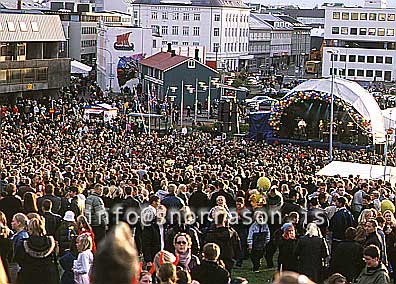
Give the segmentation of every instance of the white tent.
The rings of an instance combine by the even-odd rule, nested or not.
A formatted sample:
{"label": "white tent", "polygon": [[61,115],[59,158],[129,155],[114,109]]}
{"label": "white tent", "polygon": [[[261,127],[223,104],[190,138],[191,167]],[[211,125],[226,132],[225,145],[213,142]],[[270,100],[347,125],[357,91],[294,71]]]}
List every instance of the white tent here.
{"label": "white tent", "polygon": [[89,66],[78,61],[74,60],[72,61],[71,62],[71,74],[79,74],[88,75],[88,74],[92,69],[93,68]]}
{"label": "white tent", "polygon": [[[333,92],[334,96],[339,98],[345,101],[354,107],[356,111],[360,114],[367,120],[371,122],[374,144],[385,143],[385,133],[384,118],[379,106],[371,94],[357,83],[340,78],[335,78]],[[331,88],[332,82],[331,78],[326,78],[322,79],[311,79],[295,87],[291,92],[306,91],[316,91],[331,94]]]}
{"label": "white tent", "polygon": [[85,107],[84,114],[85,118],[88,119],[90,118],[90,115],[102,115],[103,113],[103,120],[106,122],[111,120],[116,117],[118,112],[118,108],[105,103],[101,103],[94,105]]}
{"label": "white tent", "polygon": [[[358,176],[364,179],[384,179],[384,166],[376,165],[355,163],[349,162],[333,161],[320,170],[316,175],[321,176],[332,176],[339,175],[342,177],[348,177],[349,175]],[[396,167],[386,167],[385,179],[393,184],[396,182]]]}

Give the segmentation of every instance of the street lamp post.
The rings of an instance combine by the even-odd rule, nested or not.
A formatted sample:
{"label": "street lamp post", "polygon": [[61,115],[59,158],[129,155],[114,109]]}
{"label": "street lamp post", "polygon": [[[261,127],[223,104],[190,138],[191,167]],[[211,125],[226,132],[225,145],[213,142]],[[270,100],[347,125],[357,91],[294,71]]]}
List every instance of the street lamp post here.
{"label": "street lamp post", "polygon": [[[109,83],[109,89],[111,93],[112,91],[112,85],[113,75],[114,77],[113,72],[113,59],[112,54],[108,49],[100,47],[97,47],[97,49],[105,51],[109,53],[110,61],[110,66]],[[107,70],[106,66],[106,62],[105,65],[105,69]]]}
{"label": "street lamp post", "polygon": [[330,54],[331,58],[331,96],[330,115],[330,124],[329,143],[329,158],[330,162],[333,161],[333,134],[334,114],[334,82],[335,78],[334,61],[334,56],[336,53],[335,49],[326,51]]}
{"label": "street lamp post", "polygon": [[345,46],[345,53],[346,55],[344,67],[344,78],[347,79],[347,66],[348,54],[348,50],[349,46],[347,43]]}
{"label": "street lamp post", "polygon": [[305,57],[306,53],[302,52],[304,53],[301,53],[302,58],[301,67],[301,78],[304,78],[304,73]]}

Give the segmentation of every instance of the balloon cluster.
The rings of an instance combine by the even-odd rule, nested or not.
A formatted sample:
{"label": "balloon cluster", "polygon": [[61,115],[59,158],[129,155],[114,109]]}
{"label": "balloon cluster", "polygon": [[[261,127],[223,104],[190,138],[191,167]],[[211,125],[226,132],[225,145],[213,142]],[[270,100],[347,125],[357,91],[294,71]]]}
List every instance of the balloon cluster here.
{"label": "balloon cluster", "polygon": [[[310,91],[308,92],[295,92],[288,95],[278,102],[275,106],[271,108],[271,114],[269,122],[270,126],[277,132],[280,128],[280,124],[282,115],[288,107],[289,108],[293,103],[297,103],[309,100],[318,100],[324,103],[330,104],[331,100],[331,94],[326,93],[322,92]],[[357,123],[362,129],[368,133],[371,133],[371,125],[370,121],[368,121],[361,115],[349,104],[337,97],[334,97],[334,104],[340,109],[348,113],[352,117],[353,121]]]}

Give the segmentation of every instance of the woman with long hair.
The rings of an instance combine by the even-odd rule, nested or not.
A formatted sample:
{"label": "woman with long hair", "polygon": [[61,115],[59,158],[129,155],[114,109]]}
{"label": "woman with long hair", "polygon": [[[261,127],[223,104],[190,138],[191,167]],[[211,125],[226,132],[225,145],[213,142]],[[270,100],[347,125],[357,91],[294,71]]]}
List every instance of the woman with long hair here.
{"label": "woman with long hair", "polygon": [[176,284],[177,279],[176,268],[177,267],[172,264],[173,263],[167,262],[160,266],[157,276],[160,281],[159,283],[162,284]]}
{"label": "woman with long hair", "polygon": [[91,250],[93,241],[91,237],[86,234],[82,234],[77,237],[76,244],[77,249],[79,253],[77,260],[74,261],[73,268],[74,276],[74,280],[76,284],[90,284],[90,278],[91,268],[93,264],[93,254]]}
{"label": "woman with long hair", "polygon": [[29,238],[23,241],[23,245],[18,247],[15,258],[21,268],[21,269],[18,275],[18,284],[55,284],[59,283],[59,274],[57,266],[56,253],[56,249],[55,251],[56,244],[53,236],[47,236],[45,228],[45,223],[43,218],[34,218],[29,221],[28,228]]}
{"label": "woman with long hair", "polygon": [[32,213],[38,213],[37,201],[37,197],[35,193],[30,192],[26,192],[23,197],[23,204],[24,212],[25,214]]}
{"label": "woman with long hair", "polygon": [[[83,215],[81,215],[77,217],[78,236],[79,235],[85,234],[91,237],[92,240],[96,239],[95,238],[95,236],[91,226],[88,222],[87,218]],[[96,250],[96,246],[95,242],[93,242],[92,247],[92,253],[94,253],[95,255]]]}
{"label": "woman with long hair", "polygon": [[375,215],[374,215],[372,210],[370,209],[366,209],[362,210],[358,218],[358,225],[356,228],[356,234],[355,241],[356,241],[361,244],[363,244],[366,239],[366,234],[365,225],[368,220],[376,218],[375,217]]}

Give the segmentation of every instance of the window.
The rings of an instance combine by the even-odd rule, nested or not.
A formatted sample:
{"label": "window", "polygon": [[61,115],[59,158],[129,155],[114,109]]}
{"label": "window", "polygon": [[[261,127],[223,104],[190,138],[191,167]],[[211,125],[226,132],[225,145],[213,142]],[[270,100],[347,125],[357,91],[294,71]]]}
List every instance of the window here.
{"label": "window", "polygon": [[358,71],[357,69],[357,76],[362,77],[364,77],[364,70],[359,69]]}
{"label": "window", "polygon": [[158,13],[156,12],[151,12],[151,18],[153,19],[157,19],[158,17]]}
{"label": "window", "polygon": [[374,63],[374,56],[367,56],[367,63]]}
{"label": "window", "polygon": [[372,21],[376,21],[377,17],[377,14],[375,13],[370,13],[369,16],[369,20]]}
{"label": "window", "polygon": [[353,35],[357,35],[357,28],[350,28],[350,34]]}
{"label": "window", "polygon": [[178,46],[178,41],[172,41],[171,45],[172,44],[174,46]]}
{"label": "window", "polygon": [[394,36],[395,35],[393,27],[392,29],[387,29],[387,36]]}
{"label": "window", "polygon": [[21,32],[27,32],[28,31],[27,26],[25,22],[19,22]]}
{"label": "window", "polygon": [[138,18],[138,11],[133,11],[133,16],[134,18]]}
{"label": "window", "polygon": [[155,34],[159,34],[160,32],[160,27],[156,25],[152,25],[151,28],[152,28],[152,32]]}
{"label": "window", "polygon": [[378,20],[381,21],[385,21],[386,19],[386,14],[382,13],[378,14]]}
{"label": "window", "polygon": [[194,21],[200,21],[200,14],[195,13],[194,16]]}
{"label": "window", "polygon": [[348,27],[342,27],[341,30],[341,34],[346,35],[348,34]]}
{"label": "window", "polygon": [[346,55],[340,55],[340,61],[345,62],[346,60]]}
{"label": "window", "polygon": [[393,58],[391,57],[385,57],[385,63],[388,64],[392,64],[393,60]]}
{"label": "window", "polygon": [[348,69],[348,76],[355,76],[356,72],[356,70],[354,69]]}
{"label": "window", "polygon": [[183,21],[189,21],[189,14],[187,13],[183,13]]}
{"label": "window", "polygon": [[383,57],[381,56],[376,56],[376,63],[383,63]]}
{"label": "window", "polygon": [[214,21],[220,21],[220,14],[215,14],[214,19]]}
{"label": "window", "polygon": [[333,19],[338,19],[339,21],[340,17],[340,12],[333,12]]}
{"label": "window", "polygon": [[220,47],[219,43],[214,43],[213,46],[213,52],[218,52],[219,51],[219,47]]}
{"label": "window", "polygon": [[23,45],[19,45],[18,48],[18,56],[25,56],[26,54],[25,50],[25,46]]}
{"label": "window", "polygon": [[153,40],[152,48],[153,46],[153,48],[157,48],[157,41],[155,40]]}
{"label": "window", "polygon": [[168,13],[166,12],[162,12],[162,18],[163,20],[167,20],[168,18]]}
{"label": "window", "polygon": [[166,46],[168,42],[165,40],[166,41],[162,41],[162,46]]}
{"label": "window", "polygon": [[332,27],[332,34],[339,34],[339,27]]}
{"label": "window", "polygon": [[182,42],[183,47],[184,46],[188,46],[189,44],[189,42]]}
{"label": "window", "polygon": [[356,55],[349,55],[349,62],[356,62]]}
{"label": "window", "polygon": [[173,20],[179,20],[179,13],[178,12],[174,12],[173,15]]}
{"label": "window", "polygon": [[200,28],[198,27],[193,27],[193,36],[199,36],[200,32]]}
{"label": "window", "polygon": [[366,77],[373,77],[373,70],[366,70]]}
{"label": "window", "polygon": [[382,78],[382,71],[380,70],[376,70],[375,73],[375,77],[376,77],[379,78],[377,77]]}
{"label": "window", "polygon": [[10,72],[10,83],[21,83],[22,78],[21,75],[21,69],[11,69],[9,70]]}
{"label": "window", "polygon": [[178,35],[178,26],[172,26],[172,35]]}
{"label": "window", "polygon": [[195,68],[195,61],[192,59],[191,58],[188,62],[188,68]]}
{"label": "window", "polygon": [[0,84],[4,84],[7,83],[7,70],[0,70]]}
{"label": "window", "polygon": [[161,30],[161,34],[164,35],[168,35],[168,26],[162,26]]}
{"label": "window", "polygon": [[15,24],[12,22],[7,22],[8,30],[10,32],[15,32],[16,31]]}
{"label": "window", "polygon": [[385,36],[385,29],[383,28],[378,28],[378,34],[376,35],[381,36]]}
{"label": "window", "polygon": [[48,76],[47,74],[48,68],[46,67],[42,68],[38,68],[36,71],[36,81],[46,81],[48,80]]}
{"label": "window", "polygon": [[358,20],[359,18],[359,14],[357,13],[351,13],[351,20]]}
{"label": "window", "polygon": [[199,42],[193,42],[193,46],[199,46]]}
{"label": "window", "polygon": [[343,12],[342,15],[342,20],[349,20],[349,13],[347,12]]}
{"label": "window", "polygon": [[24,68],[26,69],[22,69],[22,79],[24,83],[29,83],[34,81],[34,69],[30,68]]}
{"label": "window", "polygon": [[368,35],[370,35],[375,36],[376,34],[376,28],[369,28],[368,31]]}
{"label": "window", "polygon": [[367,29],[365,28],[360,28],[359,33],[359,35],[366,35],[367,33]]}
{"label": "window", "polygon": [[388,21],[395,21],[395,14],[388,14]]}
{"label": "window", "polygon": [[391,81],[391,71],[385,71],[384,74],[384,80],[387,81]]}
{"label": "window", "polygon": [[183,26],[183,34],[184,36],[188,36],[189,34],[189,27],[187,26]]}
{"label": "window", "polygon": [[359,55],[358,58],[358,62],[363,63],[365,62],[365,56],[363,56]]}
{"label": "window", "polygon": [[214,36],[219,36],[219,28],[214,28]]}
{"label": "window", "polygon": [[367,13],[360,13],[360,20],[367,20]]}

